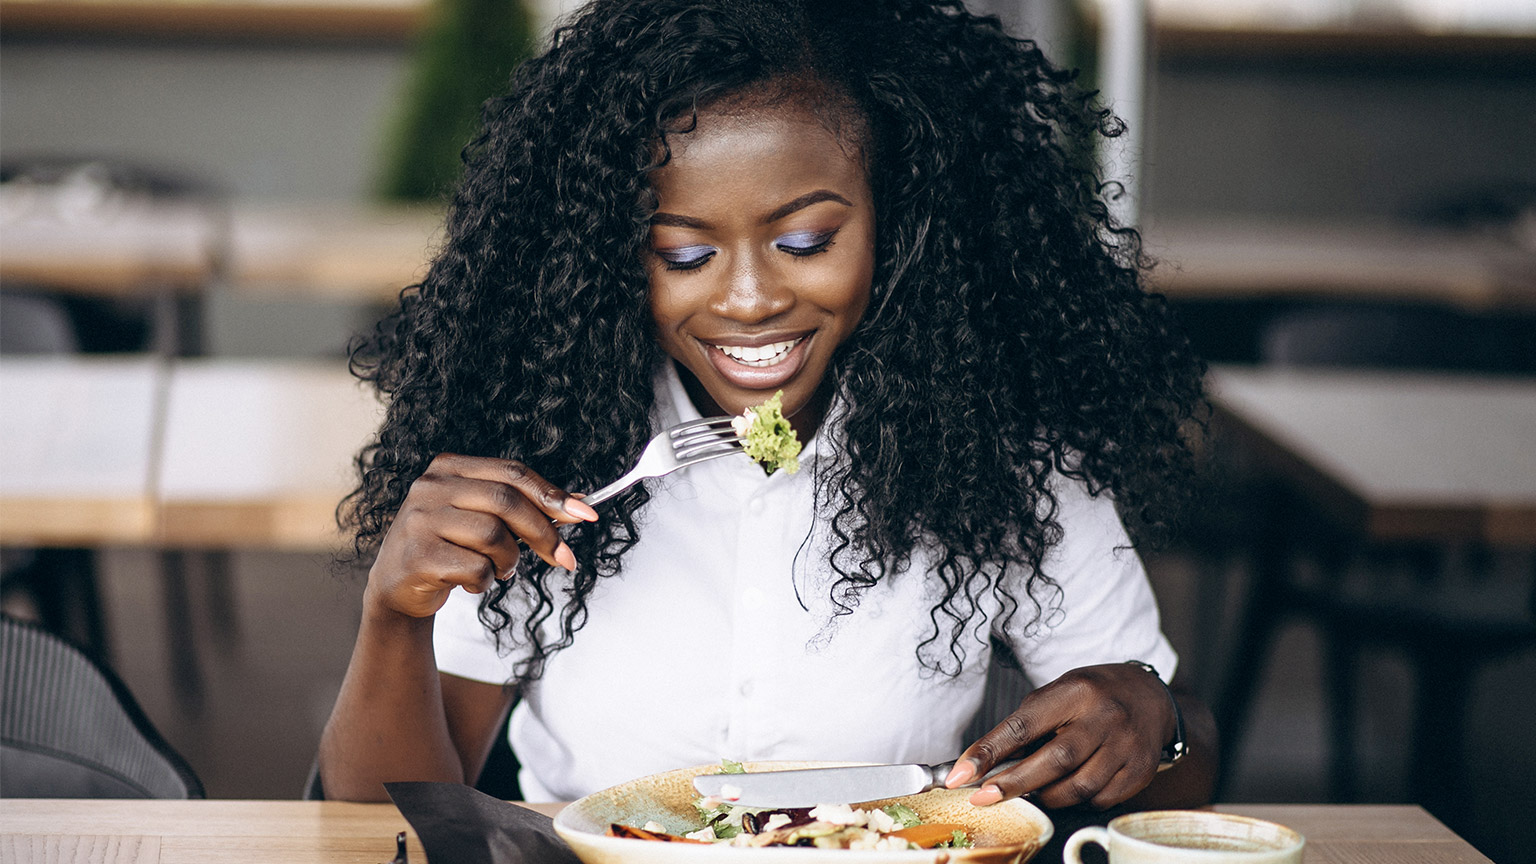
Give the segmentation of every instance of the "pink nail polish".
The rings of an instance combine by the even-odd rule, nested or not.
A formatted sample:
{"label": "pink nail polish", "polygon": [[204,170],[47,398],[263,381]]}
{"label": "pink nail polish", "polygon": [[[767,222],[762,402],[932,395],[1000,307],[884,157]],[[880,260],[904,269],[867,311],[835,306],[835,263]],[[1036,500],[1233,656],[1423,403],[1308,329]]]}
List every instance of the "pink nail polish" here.
{"label": "pink nail polish", "polygon": [[577,562],[571,549],[566,544],[562,543],[555,552],[554,557],[557,562],[564,568],[571,572],[575,572],[577,568]]}
{"label": "pink nail polish", "polygon": [[971,795],[969,799],[970,803],[976,806],[988,806],[997,803],[1003,799],[1003,795],[1001,791],[997,786],[988,784]]}
{"label": "pink nail polish", "polygon": [[599,518],[597,512],[590,506],[586,504],[579,499],[572,497],[568,497],[563,503],[563,508],[568,513],[578,517],[587,521],[594,521]]}
{"label": "pink nail polish", "polygon": [[953,767],[946,777],[944,786],[951,788],[964,785],[974,779],[976,775],[976,766],[971,760],[967,759],[959,762]]}

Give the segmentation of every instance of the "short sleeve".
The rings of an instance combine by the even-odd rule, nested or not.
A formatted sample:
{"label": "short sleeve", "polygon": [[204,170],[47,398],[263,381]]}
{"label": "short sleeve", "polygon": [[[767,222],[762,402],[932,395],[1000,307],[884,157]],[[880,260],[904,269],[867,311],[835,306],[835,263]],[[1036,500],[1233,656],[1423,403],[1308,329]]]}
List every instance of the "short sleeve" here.
{"label": "short sleeve", "polygon": [[498,649],[494,635],[481,622],[478,615],[479,596],[456,587],[434,618],[433,643],[437,668],[442,672],[481,682],[503,684],[511,681],[518,656],[505,648]]}
{"label": "short sleeve", "polygon": [[1007,636],[1029,679],[1036,687],[1048,683],[1073,668],[1136,659],[1153,665],[1166,682],[1172,679],[1178,657],[1161,630],[1156,601],[1143,566],[1108,495],[1090,496],[1084,484],[1065,478],[1057,484],[1058,520],[1064,532],[1061,541],[1049,551],[1041,569],[1060,590],[1042,589],[1035,592],[1043,607],[1039,620],[1031,621],[1029,605],[1019,610]]}

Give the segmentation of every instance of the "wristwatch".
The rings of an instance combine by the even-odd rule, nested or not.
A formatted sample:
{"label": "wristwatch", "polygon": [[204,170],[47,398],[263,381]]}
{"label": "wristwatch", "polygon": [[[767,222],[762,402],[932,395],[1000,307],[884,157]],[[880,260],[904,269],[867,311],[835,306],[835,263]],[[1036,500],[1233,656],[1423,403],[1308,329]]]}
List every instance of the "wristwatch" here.
{"label": "wristwatch", "polygon": [[1163,747],[1157,771],[1161,772],[1168,769],[1185,757],[1188,751],[1182,714],[1176,698],[1153,666],[1141,660],[1126,660],[1126,664],[1136,666],[1151,674],[1163,687],[1172,705],[1175,719],[1175,730],[1173,739]]}

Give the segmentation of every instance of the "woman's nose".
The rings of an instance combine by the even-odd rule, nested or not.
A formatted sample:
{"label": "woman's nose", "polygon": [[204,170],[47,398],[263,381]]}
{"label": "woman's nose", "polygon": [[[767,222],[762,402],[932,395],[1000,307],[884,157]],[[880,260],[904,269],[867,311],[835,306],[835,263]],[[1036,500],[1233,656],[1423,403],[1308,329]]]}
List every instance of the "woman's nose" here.
{"label": "woman's nose", "polygon": [[747,323],[758,323],[786,311],[794,305],[795,295],[785,279],[754,255],[737,255],[712,300],[712,311],[719,316]]}

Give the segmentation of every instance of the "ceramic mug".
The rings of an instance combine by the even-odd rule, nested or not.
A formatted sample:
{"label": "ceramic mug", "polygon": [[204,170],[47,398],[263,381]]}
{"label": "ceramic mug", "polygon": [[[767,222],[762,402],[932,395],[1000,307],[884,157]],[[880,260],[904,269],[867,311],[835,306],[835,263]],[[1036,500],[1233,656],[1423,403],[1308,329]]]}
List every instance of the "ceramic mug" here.
{"label": "ceramic mug", "polygon": [[1301,864],[1305,840],[1302,835],[1290,828],[1258,819],[1206,811],[1167,810],[1125,814],[1110,821],[1107,827],[1086,827],[1074,833],[1064,846],[1064,859],[1071,864],[1082,864],[1081,849],[1090,842],[1108,850],[1110,864],[1296,864]]}

